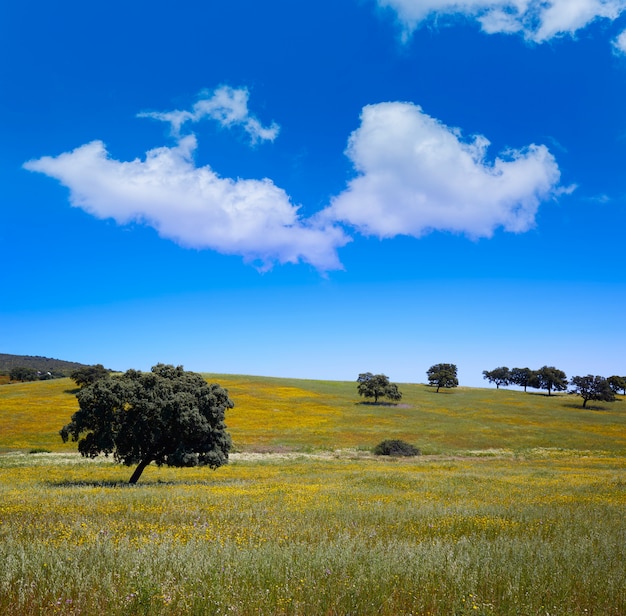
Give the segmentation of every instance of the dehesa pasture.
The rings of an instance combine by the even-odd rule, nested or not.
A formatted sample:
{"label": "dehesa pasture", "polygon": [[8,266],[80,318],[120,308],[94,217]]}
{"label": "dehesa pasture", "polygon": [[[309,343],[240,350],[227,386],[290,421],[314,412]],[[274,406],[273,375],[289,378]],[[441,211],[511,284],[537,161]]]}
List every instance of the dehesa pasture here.
{"label": "dehesa pasture", "polygon": [[[572,396],[506,390],[457,388],[444,391],[417,384],[400,384],[401,403],[364,404],[354,383],[310,381],[209,374],[206,378],[227,388],[235,406],[225,417],[235,447],[228,465],[217,469],[148,467],[137,486],[127,486],[129,469],[103,457],[91,460],[78,456],[75,442],[63,444],[58,432],[77,408],[74,383],[68,379],[0,385],[0,601],[1,614],[319,614],[448,615],[453,614],[540,615],[626,615],[626,463],[626,402],[597,403],[585,408]],[[403,458],[372,455],[371,450],[383,439],[401,439],[421,449],[422,456]]]}

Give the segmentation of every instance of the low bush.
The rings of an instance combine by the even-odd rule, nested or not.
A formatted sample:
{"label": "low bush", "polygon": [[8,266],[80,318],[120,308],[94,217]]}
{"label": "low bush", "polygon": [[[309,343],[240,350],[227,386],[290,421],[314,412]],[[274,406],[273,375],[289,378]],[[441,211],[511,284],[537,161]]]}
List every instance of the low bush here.
{"label": "low bush", "polygon": [[396,439],[390,439],[380,442],[373,450],[374,455],[401,456],[416,456],[421,454],[420,450],[412,445],[404,441]]}

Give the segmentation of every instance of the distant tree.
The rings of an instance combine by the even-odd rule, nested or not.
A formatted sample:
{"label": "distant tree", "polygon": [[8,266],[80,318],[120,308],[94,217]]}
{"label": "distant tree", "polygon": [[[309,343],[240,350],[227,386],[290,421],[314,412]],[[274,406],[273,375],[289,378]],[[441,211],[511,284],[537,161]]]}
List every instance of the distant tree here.
{"label": "distant tree", "polygon": [[377,403],[379,398],[386,398],[392,401],[401,401],[402,395],[396,384],[389,382],[389,378],[383,374],[375,375],[369,372],[359,374],[357,379],[358,385],[357,389],[360,396],[367,398],[374,398],[374,403]]}
{"label": "distant tree", "polygon": [[36,369],[30,367],[22,366],[14,366],[10,371],[10,380],[14,381],[18,381],[25,382],[38,380],[39,376]]}
{"label": "distant tree", "polygon": [[626,377],[622,377],[613,375],[615,376],[608,377],[607,381],[608,381],[609,385],[614,392],[618,394],[621,390],[624,396],[626,393]]}
{"label": "distant tree", "polygon": [[536,372],[538,388],[547,390],[550,397],[552,391],[564,391],[567,389],[568,381],[566,375],[563,371],[559,370],[553,367],[544,366]]}
{"label": "distant tree", "polygon": [[448,388],[453,388],[458,386],[457,367],[455,364],[439,363],[430,367],[427,372],[427,376],[430,386],[437,386],[437,394],[441,387]]}
{"label": "distant tree", "polygon": [[97,365],[85,366],[77,369],[71,372],[70,377],[80,387],[88,386],[101,379],[110,376],[110,371],[104,368],[102,364],[95,364]]}
{"label": "distant tree", "polygon": [[591,400],[611,402],[615,400],[615,393],[611,388],[606,378],[599,376],[588,375],[586,376],[578,376],[572,377],[571,382],[572,388],[571,392],[583,398],[583,408],[586,407],[587,401]]}
{"label": "distant tree", "polygon": [[153,461],[158,465],[181,467],[204,465],[215,468],[227,463],[231,440],[224,423],[225,411],[234,406],[226,390],[216,384],[208,384],[199,374],[185,371],[182,366],[158,364],[148,373],[129,369],[125,374],[99,380],[81,389],[77,394],[79,409],[72,417],[72,421],[59,431],[64,443],[70,438],[78,443],[78,450],[83,456],[93,458],[101,453],[112,454],[116,460],[128,466],[137,465],[128,483],[135,484],[146,467]]}
{"label": "distant tree", "polygon": [[510,372],[510,383],[524,388],[525,393],[527,391],[527,387],[539,388],[539,384],[537,374],[536,372],[528,368],[513,368]]}
{"label": "distant tree", "polygon": [[506,386],[511,383],[511,373],[508,367],[504,366],[505,367],[499,367],[491,371],[483,371],[483,378],[488,380],[491,383],[495,383],[498,390],[501,385]]}

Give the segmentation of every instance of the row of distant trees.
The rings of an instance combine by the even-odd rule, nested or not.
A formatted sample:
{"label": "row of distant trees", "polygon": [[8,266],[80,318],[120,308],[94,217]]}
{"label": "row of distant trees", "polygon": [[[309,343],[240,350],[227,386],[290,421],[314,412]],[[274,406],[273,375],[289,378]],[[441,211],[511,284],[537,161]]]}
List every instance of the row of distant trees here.
{"label": "row of distant trees", "polygon": [[564,371],[551,366],[544,366],[538,370],[532,370],[528,368],[510,368],[503,366],[490,371],[483,371],[483,378],[496,385],[497,389],[501,386],[515,385],[523,387],[526,392],[528,387],[547,390],[549,395],[554,391],[566,391],[569,384],[571,393],[578,395],[583,398],[583,408],[589,400],[606,401],[610,402],[615,400],[615,395],[621,391],[626,396],[626,377],[614,375],[607,378],[597,375],[575,376],[569,381]]}
{"label": "row of distant trees", "polygon": [[[498,388],[502,386],[515,385],[522,387],[526,392],[528,388],[547,390],[549,397],[553,392],[566,391],[570,386],[570,393],[580,396],[583,400],[583,409],[589,400],[613,402],[616,394],[621,392],[626,396],[626,377],[612,376],[607,378],[595,375],[575,376],[569,381],[565,372],[552,366],[544,366],[536,371],[526,368],[510,368],[503,366],[490,371],[483,371],[483,377]],[[384,398],[396,403],[402,399],[402,394],[395,383],[391,383],[385,374],[359,373],[357,391],[361,397],[373,399],[375,403]],[[441,363],[431,366],[426,372],[429,386],[436,387],[437,393],[442,388],[453,388],[458,386],[457,365],[448,363]]]}
{"label": "row of distant trees", "polygon": [[[39,370],[29,366],[18,365],[11,368],[9,375],[11,381],[29,382],[40,380],[48,380],[56,378],[65,378],[68,374],[58,370],[45,371]],[[88,385],[104,377],[109,375],[111,371],[105,368],[100,364],[83,366],[72,371],[69,376],[72,379],[81,387]]]}
{"label": "row of distant trees", "polygon": [[11,381],[30,382],[40,380],[48,380],[56,378],[62,378],[67,375],[60,372],[54,371],[41,371],[31,367],[25,366],[14,366],[9,372],[9,377]]}

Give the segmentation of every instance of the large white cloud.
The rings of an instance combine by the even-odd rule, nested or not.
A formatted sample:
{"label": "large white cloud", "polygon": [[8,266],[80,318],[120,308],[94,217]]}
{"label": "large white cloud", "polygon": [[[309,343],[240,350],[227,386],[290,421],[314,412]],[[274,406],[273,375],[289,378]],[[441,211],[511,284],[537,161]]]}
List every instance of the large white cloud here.
{"label": "large white cloud", "polygon": [[367,106],[362,110],[361,125],[350,137],[347,153],[358,173],[344,192],[334,198],[324,215],[327,220],[349,223],[365,234],[387,238],[402,234],[418,237],[433,230],[463,233],[474,238],[491,236],[498,226],[513,232],[525,231],[533,226],[539,203],[559,192],[560,171],[552,155],[544,145],[531,145],[521,150],[509,150],[489,164],[484,158],[489,141],[480,135],[469,141],[462,141],[459,130],[450,128],[424,113],[420,107],[409,103],[391,102]]}
{"label": "large white cloud", "polygon": [[162,237],[173,240],[186,247],[209,248],[225,254],[240,255],[248,261],[260,261],[264,269],[276,262],[285,263],[307,262],[320,270],[328,270],[342,267],[335,250],[349,241],[342,230],[330,224],[322,225],[298,217],[298,207],[292,204],[287,194],[270,180],[220,178],[209,166],[196,167],[192,156],[196,146],[195,136],[189,135],[180,139],[176,147],[162,147],[147,152],[145,159],[126,162],[111,159],[101,141],[95,141],[55,157],[47,156],[24,164],[26,169],[43,173],[58,180],[70,189],[71,203],[99,218],[112,218],[120,224],[139,221],[154,227]]}
{"label": "large white cloud", "polygon": [[247,109],[247,91],[222,88],[209,97],[200,99],[191,112],[180,111],[141,114],[171,123],[177,144],[148,151],[144,158],[126,161],[112,159],[101,141],[93,141],[69,152],[29,161],[23,167],[57,179],[70,190],[70,203],[101,219],[112,218],[120,225],[135,221],[154,227],[161,236],[184,246],[242,256],[247,262],[259,262],[260,269],[268,269],[275,263],[307,262],[321,271],[342,268],[336,251],[351,240],[339,224],[348,224],[365,234],[391,237],[402,234],[418,237],[432,230],[459,232],[472,237],[490,237],[497,227],[520,233],[532,227],[539,203],[561,192],[559,167],[545,145],[531,145],[521,150],[509,150],[490,163],[485,160],[488,140],[481,136],[462,141],[460,130],[447,127],[411,103],[393,102],[367,106],[362,110],[361,125],[349,138],[347,153],[358,173],[344,192],[333,198],[329,207],[308,219],[303,219],[285,191],[269,180],[222,178],[208,166],[198,167],[193,160],[197,144],[195,134],[180,135],[183,125],[208,117],[226,126],[242,125],[253,140],[270,138],[278,128],[265,129]]}
{"label": "large white cloud", "polygon": [[394,9],[403,27],[405,39],[422,23],[429,18],[452,16],[463,16],[477,20],[486,33],[520,33],[527,39],[536,42],[543,42],[562,35],[572,35],[598,18],[615,19],[626,9],[626,0],[377,0],[380,6]]}

